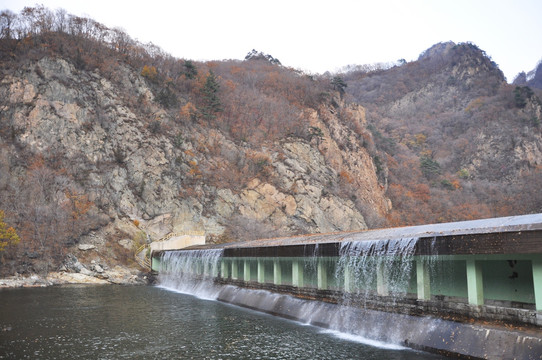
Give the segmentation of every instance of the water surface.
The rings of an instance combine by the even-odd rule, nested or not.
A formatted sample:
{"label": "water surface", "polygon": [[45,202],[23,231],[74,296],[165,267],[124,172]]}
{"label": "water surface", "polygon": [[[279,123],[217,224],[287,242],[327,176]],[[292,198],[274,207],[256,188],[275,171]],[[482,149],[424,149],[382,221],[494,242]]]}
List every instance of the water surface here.
{"label": "water surface", "polygon": [[380,359],[443,359],[439,356],[375,343],[379,347],[366,345],[358,338],[279,318],[215,301],[206,300],[156,287],[130,286],[71,286],[27,289],[0,289],[0,359]]}

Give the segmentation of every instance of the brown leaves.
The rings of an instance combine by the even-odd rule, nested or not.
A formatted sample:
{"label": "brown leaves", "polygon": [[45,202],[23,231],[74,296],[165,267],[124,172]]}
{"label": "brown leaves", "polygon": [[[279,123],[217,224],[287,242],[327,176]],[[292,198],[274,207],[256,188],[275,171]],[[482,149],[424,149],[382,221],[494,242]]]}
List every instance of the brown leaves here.
{"label": "brown leaves", "polygon": [[80,194],[75,191],[76,190],[70,189],[65,190],[65,195],[67,199],[67,203],[65,205],[69,210],[73,219],[76,220],[80,218],[81,216],[85,215],[94,204],[93,202],[89,201],[88,195],[84,194]]}

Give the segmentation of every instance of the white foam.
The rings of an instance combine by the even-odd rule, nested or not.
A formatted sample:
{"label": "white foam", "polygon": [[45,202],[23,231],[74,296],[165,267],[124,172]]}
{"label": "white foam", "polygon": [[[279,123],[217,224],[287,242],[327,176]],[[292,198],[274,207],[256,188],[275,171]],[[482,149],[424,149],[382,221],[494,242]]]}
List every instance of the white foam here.
{"label": "white foam", "polygon": [[394,350],[407,350],[408,348],[392,343],[388,343],[371,339],[366,338],[362,336],[345,333],[334,330],[329,329],[321,330],[321,333],[328,334],[341,339],[348,341],[360,343],[370,346],[379,348],[383,349]]}
{"label": "white foam", "polygon": [[180,294],[189,295],[203,300],[216,301],[216,294],[212,294],[204,292],[194,292],[190,290],[183,289],[165,286],[166,285],[157,285],[158,288],[171,292]]}

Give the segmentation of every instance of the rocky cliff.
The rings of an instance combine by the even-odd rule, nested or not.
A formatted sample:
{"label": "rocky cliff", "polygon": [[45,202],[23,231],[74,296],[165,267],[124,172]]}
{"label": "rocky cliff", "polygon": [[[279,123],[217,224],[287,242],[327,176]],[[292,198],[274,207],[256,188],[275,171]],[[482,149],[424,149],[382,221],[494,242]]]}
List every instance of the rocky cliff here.
{"label": "rocky cliff", "polygon": [[[367,229],[366,215],[376,222],[392,206],[384,194],[386,188],[379,183],[373,159],[360,138],[343,119],[363,128],[365,124],[364,109],[357,105],[348,105],[336,96],[333,105],[321,104],[317,109],[305,109],[306,118],[316,135],[303,138],[288,136],[260,148],[234,141],[219,129],[195,123],[179,123],[158,103],[147,79],[128,65],[119,65],[114,77],[105,77],[96,70],[77,69],[70,60],[55,56],[47,56],[25,62],[18,68],[4,67],[0,84],[2,135],[0,139],[0,191],[8,202],[8,193],[21,194],[30,185],[24,176],[35,178],[38,183],[51,181],[41,189],[48,206],[64,207],[74,193],[88,202],[85,215],[91,214],[87,226],[70,235],[68,243],[91,243],[105,249],[113,242],[128,238],[133,240],[142,230],[153,240],[172,232],[204,230],[210,240],[236,240],[285,234]],[[246,176],[228,179],[228,174],[247,162],[258,168]],[[21,199],[11,199],[27,206],[35,206],[31,195]],[[18,208],[11,202],[7,207],[16,220]],[[229,170],[224,159],[231,161]]]}

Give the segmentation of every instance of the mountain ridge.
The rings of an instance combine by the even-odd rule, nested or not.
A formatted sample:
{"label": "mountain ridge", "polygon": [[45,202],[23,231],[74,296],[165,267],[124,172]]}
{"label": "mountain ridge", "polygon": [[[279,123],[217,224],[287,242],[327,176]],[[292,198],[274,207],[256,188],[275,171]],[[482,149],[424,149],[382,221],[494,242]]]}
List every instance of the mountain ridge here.
{"label": "mountain ridge", "polygon": [[[367,121],[373,130],[382,159],[391,156],[389,196],[395,208],[397,223],[428,223],[470,216],[474,218],[504,215],[512,208],[523,207],[519,203],[529,204],[530,211],[540,211],[542,200],[538,197],[528,199],[535,191],[528,182],[538,183],[541,155],[541,101],[532,90],[507,84],[503,74],[481,49],[470,43],[458,44],[438,44],[422,53],[421,60],[381,71],[345,73],[344,77],[348,85],[347,90],[352,99],[367,108]],[[404,172],[412,168],[412,164],[419,164],[419,171],[406,178]],[[413,216],[408,210],[415,207],[423,213]]]}

